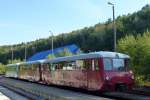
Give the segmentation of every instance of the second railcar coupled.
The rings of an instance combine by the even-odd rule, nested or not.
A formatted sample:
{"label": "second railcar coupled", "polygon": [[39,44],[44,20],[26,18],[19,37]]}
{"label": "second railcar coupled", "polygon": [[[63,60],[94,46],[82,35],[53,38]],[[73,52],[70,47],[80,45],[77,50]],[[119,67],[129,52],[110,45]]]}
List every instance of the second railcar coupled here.
{"label": "second railcar coupled", "polygon": [[[48,84],[53,84],[57,85],[73,87],[80,88],[92,91],[112,91],[128,89],[132,89],[132,88],[134,84],[134,78],[133,74],[131,70],[129,70],[129,61],[130,57],[127,55],[121,53],[113,52],[99,51],[101,52],[97,52],[84,54],[72,56],[53,58],[55,59],[48,59],[35,61],[19,63],[20,64],[12,64],[7,66],[6,77],[13,77],[21,79]],[[13,71],[15,75],[11,74],[8,73],[12,73],[9,69],[13,68],[17,69]]]}

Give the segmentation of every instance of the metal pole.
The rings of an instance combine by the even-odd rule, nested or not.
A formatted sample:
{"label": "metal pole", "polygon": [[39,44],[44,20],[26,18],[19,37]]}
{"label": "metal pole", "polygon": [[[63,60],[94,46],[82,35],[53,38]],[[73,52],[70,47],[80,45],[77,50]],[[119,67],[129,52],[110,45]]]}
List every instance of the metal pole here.
{"label": "metal pole", "polygon": [[113,25],[114,37],[114,53],[116,50],[116,35],[117,33],[116,28],[115,17],[115,13],[114,4],[109,2],[107,3],[112,6],[113,14]]}
{"label": "metal pole", "polygon": [[116,51],[116,29],[115,18],[115,14],[114,5],[112,6],[113,12],[113,24],[114,36],[114,51]]}
{"label": "metal pole", "polygon": [[52,51],[52,55],[54,58],[53,47],[53,32],[52,31],[48,31],[51,33],[52,40],[51,38],[51,45],[52,47],[51,46]]}
{"label": "metal pole", "polygon": [[61,46],[65,45],[64,44],[64,34],[62,32],[62,39]]}
{"label": "metal pole", "polygon": [[14,54],[13,53],[13,46],[11,46],[11,63],[13,63]]}
{"label": "metal pole", "polygon": [[25,55],[24,60],[26,63],[27,53],[27,49],[26,45],[28,44],[25,44]]}

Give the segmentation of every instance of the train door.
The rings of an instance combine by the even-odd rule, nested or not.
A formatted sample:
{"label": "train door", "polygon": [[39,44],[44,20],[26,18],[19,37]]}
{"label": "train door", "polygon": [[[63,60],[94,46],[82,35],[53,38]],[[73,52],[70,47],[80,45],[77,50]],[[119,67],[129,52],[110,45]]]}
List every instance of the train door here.
{"label": "train door", "polygon": [[38,68],[39,66],[39,81],[42,81],[42,64],[39,64]]}
{"label": "train door", "polygon": [[89,90],[99,90],[102,83],[101,81],[102,81],[100,74],[99,61],[98,59],[91,59],[86,62],[86,63],[88,67],[87,76],[87,86]]}
{"label": "train door", "polygon": [[19,65],[15,66],[17,67],[16,71],[17,69],[17,77],[15,78],[19,78]]}

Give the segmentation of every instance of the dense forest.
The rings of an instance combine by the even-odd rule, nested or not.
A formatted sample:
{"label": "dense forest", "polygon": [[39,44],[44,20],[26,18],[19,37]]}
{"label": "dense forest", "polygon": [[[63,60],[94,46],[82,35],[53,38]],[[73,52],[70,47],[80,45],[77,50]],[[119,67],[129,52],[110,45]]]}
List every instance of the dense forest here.
{"label": "dense forest", "polygon": [[[90,27],[86,27],[82,29],[73,31],[69,33],[63,33],[58,35],[54,37],[54,48],[71,44],[75,44],[80,47],[83,52],[99,51],[103,50],[112,51],[113,49],[113,36],[112,21],[113,20],[109,19],[105,22],[96,24],[96,25]],[[118,47],[117,49],[121,52],[123,52],[127,53],[132,55],[131,56],[135,57],[135,55],[133,55],[129,52],[126,52],[129,50],[127,49],[121,49],[124,48],[120,45],[128,45],[123,42],[123,41],[127,41],[129,40],[125,40],[128,36],[133,37],[136,39],[140,34],[142,38],[142,34],[143,36],[144,32],[147,32],[147,34],[150,34],[149,29],[150,31],[150,5],[146,5],[140,10],[132,14],[125,15],[121,16],[118,16],[116,19],[117,33],[117,39]],[[0,49],[0,62],[4,64],[6,64],[10,62],[11,56],[11,47],[13,47],[14,55],[14,59],[19,60],[23,60],[24,58],[24,54],[25,46],[27,46],[27,58],[31,56],[36,53],[41,51],[50,49],[51,45],[51,37],[49,37],[45,39],[41,39],[34,41],[26,43],[28,44],[23,43],[14,45],[1,46]],[[142,65],[140,64],[135,64],[138,65]],[[138,43],[136,46],[138,47]],[[146,49],[149,50],[150,52],[150,49]],[[150,45],[150,44],[146,44],[149,45]],[[150,70],[148,73],[149,74]]]}

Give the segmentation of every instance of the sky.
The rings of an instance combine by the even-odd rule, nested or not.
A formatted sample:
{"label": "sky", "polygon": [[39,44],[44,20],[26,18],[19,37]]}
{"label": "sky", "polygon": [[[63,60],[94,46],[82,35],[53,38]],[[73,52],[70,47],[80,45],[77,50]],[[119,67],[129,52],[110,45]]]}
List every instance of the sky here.
{"label": "sky", "polygon": [[150,4],[150,0],[0,0],[0,45],[7,45],[16,44],[24,42],[33,41],[37,39],[50,37],[48,36],[52,35],[48,31],[52,31],[54,35],[73,31],[74,30],[81,29],[85,27],[92,26],[98,23],[102,23],[106,21],[107,21],[107,19],[112,17],[112,10],[111,6],[107,4],[108,1],[114,3],[115,5],[115,16],[124,15],[135,12],[139,10],[144,6],[147,4]]}

